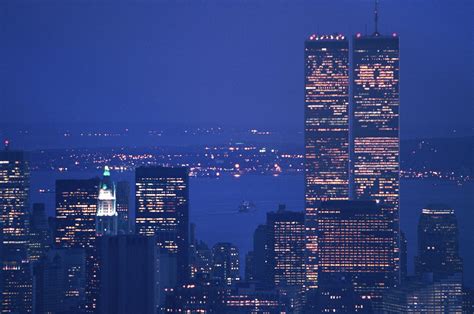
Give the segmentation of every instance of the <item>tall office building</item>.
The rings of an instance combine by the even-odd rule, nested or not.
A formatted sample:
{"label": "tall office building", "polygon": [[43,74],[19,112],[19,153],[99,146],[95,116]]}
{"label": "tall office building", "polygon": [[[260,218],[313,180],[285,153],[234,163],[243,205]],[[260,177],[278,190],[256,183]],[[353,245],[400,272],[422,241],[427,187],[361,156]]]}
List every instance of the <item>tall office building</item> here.
{"label": "tall office building", "polygon": [[117,235],[118,231],[118,216],[116,208],[116,192],[115,183],[111,180],[109,167],[105,166],[103,177],[102,181],[100,182],[100,186],[98,194],[97,209],[96,218],[96,236],[111,235]]}
{"label": "tall office building", "polygon": [[400,144],[399,131],[399,41],[398,35],[382,36],[377,30],[371,35],[366,36],[358,34],[354,37],[352,51],[352,97],[351,154],[351,195],[354,199],[363,200],[376,200],[382,204],[385,214],[393,223],[393,232],[394,250],[393,255],[395,276],[399,277],[399,191],[399,178],[400,174],[399,157]]}
{"label": "tall office building", "polygon": [[366,299],[380,298],[383,292],[394,284],[393,236],[390,219],[386,216],[382,208],[373,201],[328,201],[322,203],[318,213],[318,235],[319,247],[318,254],[320,287],[333,286],[343,277],[350,281],[355,293]]}
{"label": "tall office building", "polygon": [[305,198],[307,262],[307,288],[317,288],[317,251],[316,218],[319,202],[325,200],[340,200],[347,199],[349,195],[349,77],[349,45],[347,39],[342,35],[312,35],[305,43]]}
{"label": "tall office building", "polygon": [[237,247],[230,243],[221,242],[214,245],[212,252],[213,256],[212,269],[211,274],[213,278],[219,280],[222,284],[231,285],[239,281],[240,280],[239,267],[239,251]]}
{"label": "tall office building", "polygon": [[55,243],[57,247],[89,248],[94,246],[96,234],[96,218],[100,181],[97,177],[92,179],[78,180],[56,180],[56,218]]}
{"label": "tall office building", "polygon": [[306,279],[305,272],[305,235],[304,212],[297,212],[287,211],[284,205],[280,205],[278,211],[267,213],[268,243],[268,250],[269,268],[271,275],[272,284],[277,287],[290,287],[299,288],[303,287]]}
{"label": "tall office building", "polygon": [[75,180],[56,180],[56,208],[55,231],[55,245],[59,248],[82,248],[86,249],[86,302],[84,307],[87,312],[93,312],[96,307],[97,297],[98,277],[97,273],[98,269],[95,243],[96,239],[96,218],[100,181],[98,177],[93,179]]}
{"label": "tall office building", "polygon": [[32,276],[28,259],[28,248],[29,244],[28,231],[29,207],[28,203],[29,189],[29,173],[28,162],[24,152],[18,151],[12,151],[8,149],[8,142],[6,142],[6,146],[4,151],[0,151],[0,221],[3,241],[2,246],[3,255],[0,288],[2,288],[1,307],[1,312],[25,313],[32,311]]}
{"label": "tall office building", "polygon": [[177,281],[183,284],[190,276],[189,264],[189,193],[188,172],[188,168],[146,167],[138,167],[136,171],[136,233],[148,236],[156,236],[157,243],[161,252],[167,254],[171,257],[175,257],[177,264]]}
{"label": "tall office building", "polygon": [[415,270],[418,275],[425,273],[432,273],[436,276],[450,275],[463,272],[463,264],[459,253],[458,230],[457,221],[454,210],[448,206],[440,204],[434,204],[424,208],[421,213],[418,225],[418,255],[415,260]]}
{"label": "tall office building", "polygon": [[138,235],[119,235],[117,236],[105,236],[98,238],[98,251],[100,286],[98,305],[98,313],[115,313],[119,314],[136,313],[153,314],[157,313],[159,302],[159,262],[158,249],[155,238]]}
{"label": "tall office building", "polygon": [[118,216],[118,234],[125,234],[130,233],[132,227],[130,219],[130,185],[128,181],[118,181],[116,189],[116,208]]}

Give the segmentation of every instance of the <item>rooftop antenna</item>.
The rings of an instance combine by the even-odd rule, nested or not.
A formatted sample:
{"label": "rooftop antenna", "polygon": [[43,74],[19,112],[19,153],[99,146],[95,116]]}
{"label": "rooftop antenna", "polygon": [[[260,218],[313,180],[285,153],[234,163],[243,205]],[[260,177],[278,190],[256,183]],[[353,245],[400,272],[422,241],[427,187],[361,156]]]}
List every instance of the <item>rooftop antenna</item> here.
{"label": "rooftop antenna", "polygon": [[379,35],[378,30],[378,0],[375,0],[374,18],[375,26],[375,31],[374,35],[377,36]]}

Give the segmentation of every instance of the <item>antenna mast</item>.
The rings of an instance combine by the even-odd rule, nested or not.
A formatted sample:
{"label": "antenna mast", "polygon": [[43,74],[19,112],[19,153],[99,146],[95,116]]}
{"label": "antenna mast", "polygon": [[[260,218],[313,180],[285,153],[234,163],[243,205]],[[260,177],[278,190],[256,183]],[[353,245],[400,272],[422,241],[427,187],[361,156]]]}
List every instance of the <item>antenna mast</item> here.
{"label": "antenna mast", "polygon": [[379,34],[378,31],[378,0],[375,0],[374,18],[375,26],[375,33],[373,33],[377,36]]}

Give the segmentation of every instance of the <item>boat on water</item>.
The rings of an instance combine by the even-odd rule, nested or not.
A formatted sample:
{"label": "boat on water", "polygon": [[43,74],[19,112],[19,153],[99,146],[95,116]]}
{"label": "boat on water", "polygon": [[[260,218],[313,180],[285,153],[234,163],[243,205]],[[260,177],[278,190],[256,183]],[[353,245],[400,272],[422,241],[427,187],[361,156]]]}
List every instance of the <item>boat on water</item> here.
{"label": "boat on water", "polygon": [[240,213],[246,213],[256,211],[256,206],[253,202],[247,201],[243,201],[238,207],[239,214]]}

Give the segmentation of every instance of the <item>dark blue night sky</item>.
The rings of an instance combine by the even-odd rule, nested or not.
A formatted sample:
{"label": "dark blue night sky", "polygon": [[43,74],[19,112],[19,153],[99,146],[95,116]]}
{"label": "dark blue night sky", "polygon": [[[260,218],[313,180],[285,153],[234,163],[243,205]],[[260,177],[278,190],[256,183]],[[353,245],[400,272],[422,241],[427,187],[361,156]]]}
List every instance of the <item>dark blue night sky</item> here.
{"label": "dark blue night sky", "polygon": [[[1,52],[0,123],[50,124],[69,123],[80,125],[85,123],[150,124],[219,124],[225,126],[280,127],[303,128],[303,44],[306,36],[314,32],[323,33],[341,32],[349,35],[373,29],[373,1],[366,0],[336,1],[277,0],[139,1],[21,1],[2,1],[0,15],[2,45]],[[381,0],[380,5],[380,29],[382,33],[398,32],[401,38],[401,123],[402,137],[443,136],[456,129],[461,133],[472,133],[473,99],[473,54],[472,1],[451,1],[419,0],[413,1]]]}

